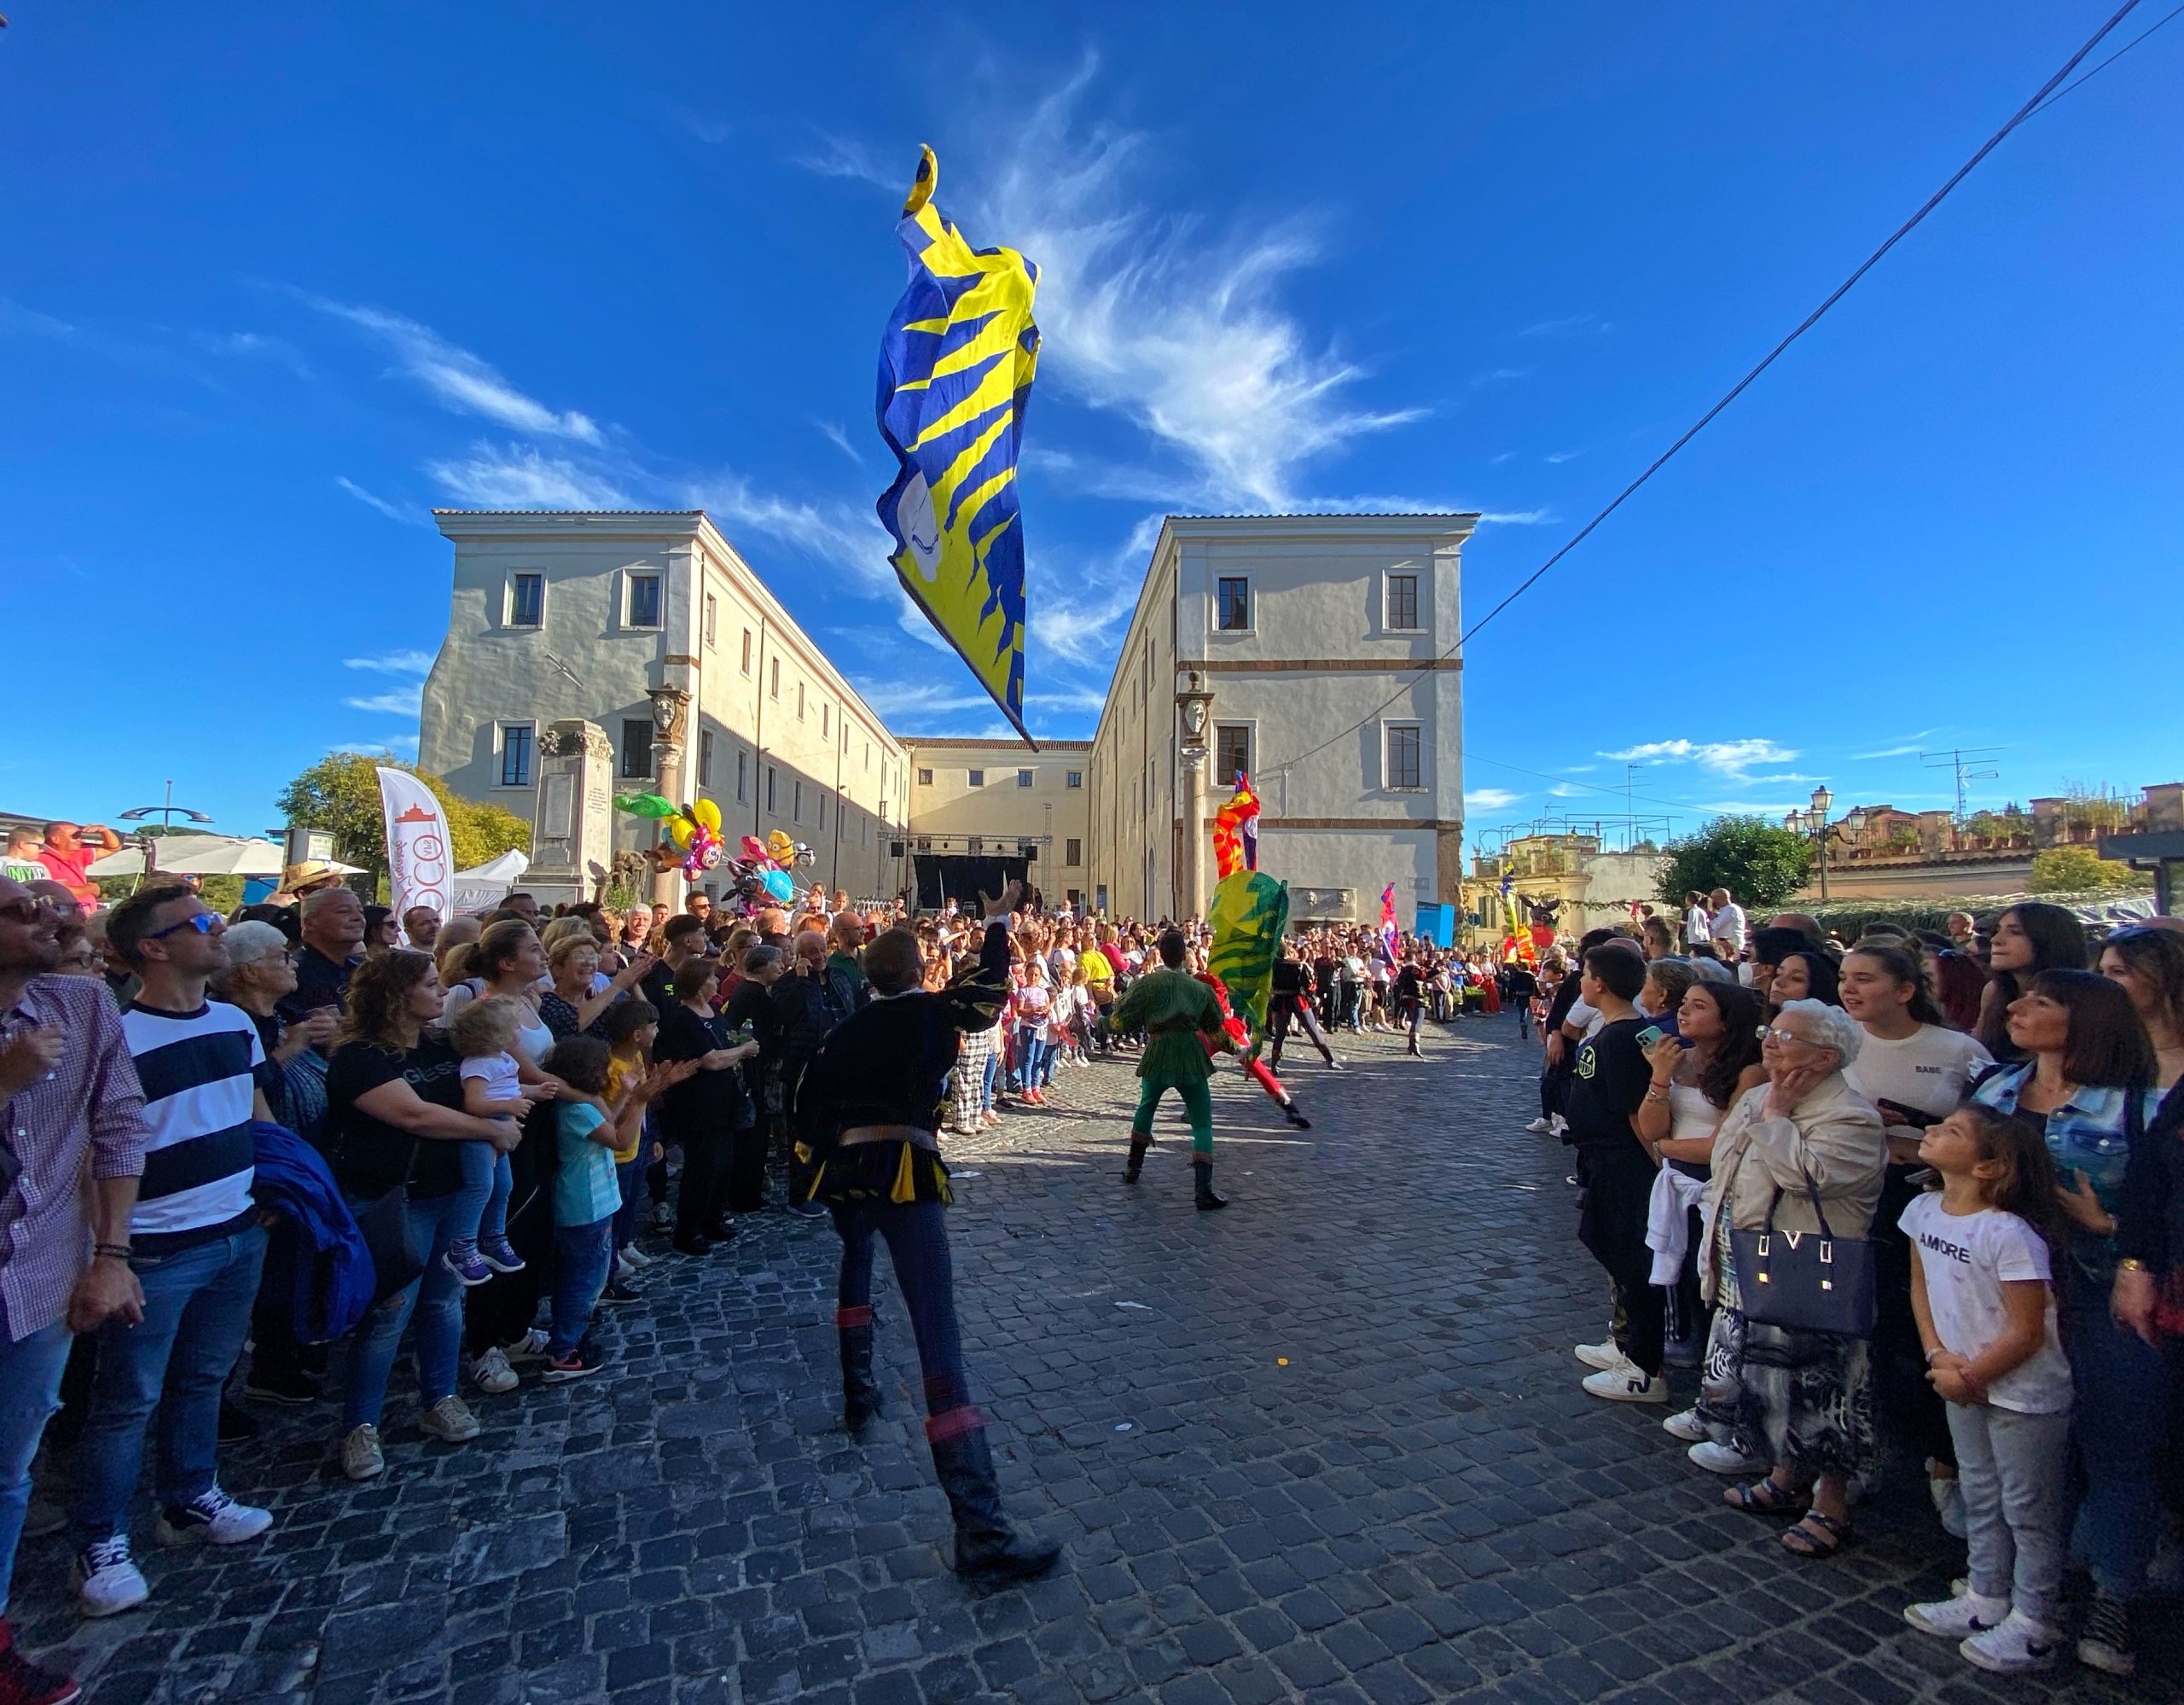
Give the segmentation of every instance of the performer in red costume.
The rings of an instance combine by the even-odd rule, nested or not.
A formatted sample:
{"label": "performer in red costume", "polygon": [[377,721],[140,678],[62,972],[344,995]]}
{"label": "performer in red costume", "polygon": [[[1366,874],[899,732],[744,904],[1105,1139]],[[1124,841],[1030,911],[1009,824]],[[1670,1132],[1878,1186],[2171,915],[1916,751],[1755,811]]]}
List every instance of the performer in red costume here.
{"label": "performer in red costume", "polygon": [[[1294,1100],[1272,1071],[1255,1055],[1246,1024],[1232,1011],[1227,988],[1220,978],[1205,969],[1197,951],[1194,948],[1189,962],[1194,976],[1212,991],[1221,1010],[1225,1033],[1236,1045],[1239,1060],[1243,1068],[1283,1112],[1289,1123],[1298,1129],[1310,1129],[1310,1120],[1297,1109]],[[1217,1052],[1210,1039],[1201,1038],[1210,1058]]]}

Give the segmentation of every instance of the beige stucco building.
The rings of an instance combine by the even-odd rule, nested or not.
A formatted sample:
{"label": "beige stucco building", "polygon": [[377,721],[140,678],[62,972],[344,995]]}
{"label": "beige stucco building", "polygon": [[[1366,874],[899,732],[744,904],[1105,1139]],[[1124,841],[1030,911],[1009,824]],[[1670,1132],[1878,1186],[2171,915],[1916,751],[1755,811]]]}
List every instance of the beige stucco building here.
{"label": "beige stucco building", "polygon": [[914,887],[917,867],[962,858],[1030,854],[1024,878],[1051,905],[1083,908],[1088,891],[1087,843],[1089,821],[1087,777],[1091,742],[1043,740],[1037,753],[1014,739],[961,739],[903,736],[909,781],[909,854],[915,864],[903,885]]}
{"label": "beige stucco building", "polygon": [[1460,556],[1476,514],[1170,517],[1162,529],[1107,696],[1088,771],[1091,905],[1143,919],[1201,914],[1211,884],[1211,823],[1237,768],[1246,770],[1262,801],[1260,867],[1289,882],[1296,918],[1377,918],[1380,889],[1391,882],[1406,928],[1416,903],[1458,900],[1462,820]]}
{"label": "beige stucco building", "polygon": [[[533,816],[542,736],[555,721],[581,717],[598,724],[612,743],[613,788],[625,793],[662,789],[680,803],[708,797],[717,805],[729,840],[781,829],[816,854],[807,877],[863,899],[897,893],[907,802],[904,749],[702,512],[435,512],[440,530],[456,546],[450,626],[423,692],[419,763],[465,794]],[[650,822],[617,814],[614,848],[649,847],[657,835]]]}

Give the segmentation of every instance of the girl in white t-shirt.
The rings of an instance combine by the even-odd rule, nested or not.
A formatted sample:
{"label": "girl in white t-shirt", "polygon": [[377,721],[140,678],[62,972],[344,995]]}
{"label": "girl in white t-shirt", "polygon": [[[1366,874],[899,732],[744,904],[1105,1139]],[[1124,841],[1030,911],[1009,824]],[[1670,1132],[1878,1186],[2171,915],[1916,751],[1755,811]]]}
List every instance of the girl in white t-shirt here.
{"label": "girl in white t-shirt", "polygon": [[1907,1607],[1906,1618],[1920,1631],[1960,1640],[1960,1654],[1976,1666],[2001,1674],[2047,1667],[2062,1644],[2057,1612],[2068,1539],[2065,1480],[2072,1378],[2058,1340],[2049,1243],[2042,1228],[2052,1220],[2058,1185],[2040,1121],[1968,1102],[1923,1134],[1919,1155],[1942,1179],[1941,1188],[1914,1199],[1900,1218],[1911,1247],[1914,1306],[1933,1387],[1946,1401],[1965,1503],[1968,1562],[1967,1590],[1955,1598]]}

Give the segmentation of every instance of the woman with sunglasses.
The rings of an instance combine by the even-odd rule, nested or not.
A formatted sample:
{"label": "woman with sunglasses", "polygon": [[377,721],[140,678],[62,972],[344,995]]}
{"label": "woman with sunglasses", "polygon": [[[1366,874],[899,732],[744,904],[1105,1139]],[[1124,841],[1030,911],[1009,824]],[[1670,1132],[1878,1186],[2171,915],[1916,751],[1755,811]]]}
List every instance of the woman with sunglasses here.
{"label": "woman with sunglasses", "polygon": [[2075,915],[2061,906],[2027,901],[2004,910],[1995,925],[1988,957],[1989,979],[1982,995],[1975,1034],[1995,1060],[2016,1062],[2026,1057],[2011,1039],[2007,1015],[2011,1004],[2018,998],[2038,975],[2049,969],[2083,970],[2089,963],[2084,927]]}
{"label": "woman with sunglasses", "polygon": [[2163,1354],[2111,1313],[2119,1268],[2118,1220],[2145,1168],[2130,1165],[2160,1109],[2153,1050],[2129,992],[2106,977],[2082,969],[2050,969],[2038,974],[2006,1010],[2010,1044],[2022,1059],[1981,1080],[1972,1098],[2004,1113],[2024,1112],[2042,1120],[2058,1175],[2059,1204],[2071,1228],[2066,1259],[2056,1261],[2061,1335],[2071,1366],[2076,1400],[2075,1443],[2085,1481],[2084,1533],[2097,1592],[2077,1649],[2081,1661],[2111,1673],[2129,1674],[2135,1667],[2129,1609],[2142,1593],[2163,1519],[2159,1469],[2166,1434],[2168,1376]]}

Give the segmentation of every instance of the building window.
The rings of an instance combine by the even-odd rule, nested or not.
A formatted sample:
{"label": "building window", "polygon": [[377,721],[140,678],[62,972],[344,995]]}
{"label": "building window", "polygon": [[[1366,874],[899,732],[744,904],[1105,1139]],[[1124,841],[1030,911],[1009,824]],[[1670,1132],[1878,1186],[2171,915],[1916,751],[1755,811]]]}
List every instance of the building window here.
{"label": "building window", "polygon": [[716,596],[709,592],[704,596],[704,643],[709,649],[717,643],[717,601]]}
{"label": "building window", "polygon": [[658,574],[631,574],[628,579],[626,626],[634,629],[658,629],[661,625],[661,580]]}
{"label": "building window", "polygon": [[1418,600],[1418,577],[1414,574],[1391,574],[1386,580],[1386,626],[1391,630],[1415,630],[1420,626]]}
{"label": "building window", "polygon": [[651,718],[624,719],[622,723],[619,775],[622,779],[652,779],[655,772],[653,753],[654,728]]}
{"label": "building window", "polygon": [[749,754],[740,748],[736,754],[736,775],[735,797],[739,803],[747,803]]}
{"label": "building window", "polygon": [[792,782],[792,820],[800,824],[803,821],[804,787],[799,779]]}
{"label": "building window", "polygon": [[777,766],[768,765],[765,770],[765,794],[764,809],[769,815],[777,815],[776,803],[777,796]]}
{"label": "building window", "polygon": [[1216,765],[1214,780],[1218,786],[1233,788],[1239,774],[1248,774],[1251,762],[1250,744],[1251,730],[1248,724],[1216,724]]}
{"label": "building window", "polygon": [[822,739],[828,737],[829,732],[829,707],[822,702]]}
{"label": "building window", "polygon": [[776,700],[780,698],[781,681],[781,666],[779,658],[770,659],[769,688],[770,696]]}
{"label": "building window", "polygon": [[507,624],[513,627],[535,628],[543,626],[543,575],[533,573],[518,573],[509,578]]}
{"label": "building window", "polygon": [[746,628],[742,631],[741,660],[741,672],[747,677],[752,673],[753,664],[754,637],[752,630]]}
{"label": "building window", "polygon": [[1029,788],[1034,785],[1034,771],[1030,769],[1020,769],[1017,771],[1016,783],[1019,788]]}
{"label": "building window", "polygon": [[700,736],[699,758],[699,780],[700,787],[710,788],[712,783],[714,736],[712,730],[701,730]]}
{"label": "building window", "polygon": [[1082,789],[1083,781],[1082,771],[1070,771],[1066,773],[1066,788],[1069,789]]}
{"label": "building window", "polygon": [[985,771],[981,770],[971,770],[967,771],[967,785],[973,788],[982,788],[985,784]]}
{"label": "building window", "polygon": [[920,767],[917,772],[918,785],[927,787],[933,785],[933,771],[927,767]]}
{"label": "building window", "polygon": [[1252,627],[1250,584],[1247,577],[1221,577],[1217,581],[1217,623],[1220,630],[1234,631],[1247,631]]}
{"label": "building window", "polygon": [[502,759],[499,785],[505,787],[528,787],[531,784],[535,735],[534,724],[526,722],[503,724],[502,730]]}
{"label": "building window", "polygon": [[806,692],[804,684],[799,682],[796,698],[797,707],[796,715],[799,720],[804,719],[806,709]]}
{"label": "building window", "polygon": [[818,794],[816,804],[816,827],[822,831],[826,829],[827,820],[828,795],[824,789],[821,789]]}
{"label": "building window", "polygon": [[1422,788],[1422,728],[1417,724],[1388,724],[1385,729],[1385,788],[1400,790],[1417,790]]}
{"label": "building window", "polygon": [[1065,866],[1074,867],[1081,865],[1083,862],[1083,843],[1080,838],[1067,838],[1065,842]]}

